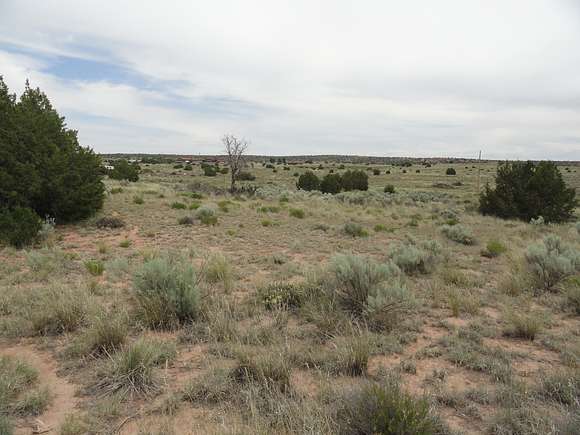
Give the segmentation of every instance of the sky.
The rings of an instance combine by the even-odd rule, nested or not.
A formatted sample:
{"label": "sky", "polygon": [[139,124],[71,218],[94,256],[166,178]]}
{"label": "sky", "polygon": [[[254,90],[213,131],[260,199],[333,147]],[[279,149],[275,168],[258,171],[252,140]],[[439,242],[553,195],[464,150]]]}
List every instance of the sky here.
{"label": "sky", "polygon": [[580,160],[580,0],[290,0],[186,1],[0,0],[0,73],[12,91],[21,94],[26,79],[44,91],[71,128],[78,130],[80,143],[102,153],[222,154],[221,137],[227,133],[249,140],[251,154],[284,155],[334,154],[429,157],[476,157],[481,149],[485,158]]}

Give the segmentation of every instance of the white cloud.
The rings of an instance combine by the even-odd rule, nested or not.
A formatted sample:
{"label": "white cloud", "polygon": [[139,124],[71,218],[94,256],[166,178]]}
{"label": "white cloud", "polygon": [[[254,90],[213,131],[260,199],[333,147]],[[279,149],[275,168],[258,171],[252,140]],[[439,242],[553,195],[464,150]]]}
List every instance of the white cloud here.
{"label": "white cloud", "polygon": [[[136,85],[64,80],[42,72],[43,63],[31,55],[0,54],[0,71],[13,89],[27,76],[47,91],[60,111],[108,118],[106,122],[83,120],[79,135],[101,151],[220,152],[219,137],[230,131],[252,139],[252,152],[280,154],[323,153],[474,156],[481,147],[488,157],[551,158],[580,158],[580,9],[573,1],[555,0],[500,1],[450,0],[435,2],[419,1],[238,1],[190,2],[125,1],[119,2],[5,0],[0,8],[0,41],[25,46],[54,56],[64,54],[114,62],[158,82],[176,81],[170,90],[200,107],[222,97],[242,101],[228,104],[228,111],[194,110],[186,106],[171,106],[172,96],[160,90],[152,91]],[[225,112],[239,111],[239,117]]]}

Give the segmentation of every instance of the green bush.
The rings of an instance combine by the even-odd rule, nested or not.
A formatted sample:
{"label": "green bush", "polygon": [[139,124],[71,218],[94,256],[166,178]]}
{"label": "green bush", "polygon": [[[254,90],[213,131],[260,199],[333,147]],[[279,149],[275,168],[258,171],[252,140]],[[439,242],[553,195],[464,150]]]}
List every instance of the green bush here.
{"label": "green bush", "polygon": [[171,204],[171,208],[174,209],[185,209],[187,208],[186,204],[179,202],[174,202]]}
{"label": "green bush", "polygon": [[342,404],[337,416],[340,434],[427,435],[439,435],[447,432],[444,426],[436,415],[432,414],[428,401],[424,398],[416,399],[407,393],[401,390],[397,383],[391,381],[384,384],[366,383],[360,387],[356,387],[346,392],[339,402]]}
{"label": "green bush", "polygon": [[96,276],[102,275],[105,269],[104,263],[102,261],[98,260],[88,260],[84,262],[84,265],[86,269],[91,275]]}
{"label": "green bush", "polygon": [[452,176],[456,175],[456,171],[455,169],[450,167],[446,169],[446,173],[445,174],[449,176]]}
{"label": "green bush", "polygon": [[352,222],[348,222],[344,224],[343,231],[348,235],[354,237],[367,237],[368,233],[360,224]]}
{"label": "green bush", "polygon": [[139,180],[139,165],[129,163],[126,159],[122,159],[114,162],[114,169],[110,172],[109,177],[115,180],[126,180],[131,182],[135,182]]}
{"label": "green bush", "polygon": [[289,215],[292,217],[299,218],[297,219],[302,219],[305,217],[305,213],[304,210],[295,208],[291,208],[289,211]]}
{"label": "green bush", "polygon": [[47,96],[38,89],[31,89],[27,82],[24,92],[18,101],[15,95],[10,94],[6,85],[0,76],[0,123],[2,127],[0,137],[0,209],[30,208],[40,217],[50,216],[60,223],[75,221],[89,217],[102,207],[105,190],[101,173],[101,159],[89,148],[84,148],[79,145],[76,131],[66,128],[65,118],[60,116],[52,106]]}
{"label": "green bush", "polygon": [[341,188],[341,177],[339,174],[329,173],[324,176],[320,184],[320,192],[325,193],[336,194],[340,192]]}
{"label": "green bush", "polygon": [[388,185],[386,185],[383,190],[384,193],[393,194],[395,193],[395,189],[394,185],[390,184]]}
{"label": "green bush", "polygon": [[526,263],[537,286],[546,290],[550,290],[562,280],[580,270],[580,252],[571,246],[564,243],[558,236],[552,235],[548,235],[540,242],[529,246],[525,254]]}
{"label": "green bush", "polygon": [[364,171],[360,170],[348,170],[342,174],[341,181],[342,190],[346,191],[359,190],[364,191],[368,190],[368,175]]}
{"label": "green bush", "polygon": [[300,307],[304,303],[305,297],[305,286],[300,284],[288,283],[273,283],[269,285],[258,289],[258,297],[268,310],[277,309],[295,309]]}
{"label": "green bush", "polygon": [[439,243],[435,241],[422,242],[419,246],[412,244],[400,245],[390,252],[391,258],[396,265],[407,274],[421,273],[424,274],[430,273],[434,270],[436,265],[441,259],[442,249]]}
{"label": "green bush", "polygon": [[11,209],[0,209],[0,241],[7,244],[20,248],[33,243],[38,239],[39,233],[42,228],[42,221],[34,211],[29,208],[17,207]]}
{"label": "green bush", "polygon": [[577,203],[575,197],[575,189],[567,187],[557,166],[552,162],[541,162],[537,164],[529,162],[505,162],[498,165],[497,173],[495,179],[495,189],[486,184],[485,190],[480,195],[479,211],[485,215],[493,215],[502,218],[515,218],[528,222],[540,216],[547,222],[560,222],[568,220],[572,217]]}
{"label": "green bush", "polygon": [[218,218],[214,209],[210,208],[206,206],[203,206],[198,209],[196,213],[196,217],[205,225],[216,225],[218,221]]}
{"label": "green bush", "polygon": [[144,322],[149,326],[155,328],[170,328],[195,320],[199,313],[199,290],[197,286],[196,274],[192,266],[184,261],[172,260],[164,256],[148,260],[136,273],[134,279],[134,285],[139,306]]}
{"label": "green bush", "polygon": [[[187,164],[182,168],[186,171],[192,171],[193,169],[193,168],[191,164]],[[227,169],[226,167],[225,169]],[[227,171],[226,172],[227,174]]]}
{"label": "green bush", "polygon": [[378,169],[373,169],[373,175],[377,176],[380,175],[380,170]]}
{"label": "green bush", "polygon": [[236,179],[240,181],[252,181],[256,180],[256,176],[249,172],[244,171],[240,171],[236,176]]}
{"label": "green bush", "polygon": [[497,257],[503,253],[507,252],[507,248],[500,242],[496,240],[492,240],[487,243],[487,244],[485,249],[481,253],[484,257],[493,258]]}
{"label": "green bush", "polygon": [[455,225],[442,225],[441,230],[446,237],[451,240],[465,245],[472,245],[475,243],[475,239],[473,235],[470,230],[462,225],[459,224]]}
{"label": "green bush", "polygon": [[139,195],[135,195],[133,198],[133,203],[140,205],[144,204],[144,200],[143,196]]}
{"label": "green bush", "polygon": [[320,181],[318,177],[311,171],[306,171],[304,174],[300,175],[296,185],[299,190],[303,190],[308,191],[318,190],[320,186]]}

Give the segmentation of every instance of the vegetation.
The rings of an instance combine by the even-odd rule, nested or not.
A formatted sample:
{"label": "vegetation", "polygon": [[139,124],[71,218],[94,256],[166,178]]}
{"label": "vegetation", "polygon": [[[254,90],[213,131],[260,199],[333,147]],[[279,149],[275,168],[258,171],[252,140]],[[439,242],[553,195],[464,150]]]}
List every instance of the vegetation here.
{"label": "vegetation", "polygon": [[529,162],[505,162],[498,165],[495,181],[495,189],[486,184],[485,190],[481,195],[479,208],[482,214],[497,216],[501,218],[516,218],[528,222],[541,216],[545,222],[560,222],[568,220],[572,217],[576,204],[575,189],[567,187],[557,166],[552,162],[541,162],[537,164]]}
{"label": "vegetation", "polygon": [[111,179],[118,180],[126,180],[131,182],[135,182],[139,180],[139,173],[140,169],[138,165],[129,163],[126,159],[120,159],[114,163],[114,169],[110,171],[109,176]]}

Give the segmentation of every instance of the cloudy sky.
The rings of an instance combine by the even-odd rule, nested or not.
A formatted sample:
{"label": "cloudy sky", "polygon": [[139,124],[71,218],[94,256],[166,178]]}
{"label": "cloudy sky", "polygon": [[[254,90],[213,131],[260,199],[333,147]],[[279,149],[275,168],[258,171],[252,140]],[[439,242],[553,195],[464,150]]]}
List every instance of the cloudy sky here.
{"label": "cloudy sky", "polygon": [[0,0],[0,73],[13,91],[20,93],[26,78],[43,89],[72,128],[78,129],[81,142],[103,152],[220,153],[220,136],[231,133],[250,139],[252,154],[343,154],[475,157],[480,148],[487,158],[521,158],[580,159],[580,0],[360,0],[292,0],[186,1]]}

